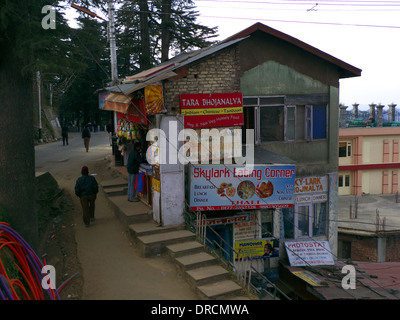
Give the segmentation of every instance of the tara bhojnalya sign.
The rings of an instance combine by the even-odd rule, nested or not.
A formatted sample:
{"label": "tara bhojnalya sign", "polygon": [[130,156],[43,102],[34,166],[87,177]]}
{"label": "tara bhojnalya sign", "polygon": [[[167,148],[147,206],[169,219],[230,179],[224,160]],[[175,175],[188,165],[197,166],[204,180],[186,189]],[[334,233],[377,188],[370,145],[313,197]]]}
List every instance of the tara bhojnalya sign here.
{"label": "tara bhojnalya sign", "polygon": [[180,102],[181,112],[184,116],[184,124],[185,128],[194,129],[212,127],[218,127],[243,126],[243,102],[242,93],[211,93],[209,94],[180,94]]}

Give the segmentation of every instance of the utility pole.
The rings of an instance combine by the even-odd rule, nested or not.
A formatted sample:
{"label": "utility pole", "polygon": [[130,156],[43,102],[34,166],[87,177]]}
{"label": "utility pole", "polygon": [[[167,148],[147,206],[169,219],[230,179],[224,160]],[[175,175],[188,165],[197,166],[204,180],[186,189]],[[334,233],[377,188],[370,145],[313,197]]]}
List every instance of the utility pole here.
{"label": "utility pole", "polygon": [[113,0],[108,0],[108,36],[110,44],[110,48],[111,68],[111,75],[112,85],[116,85],[118,82],[117,59],[116,50],[115,23],[114,20],[114,7]]}
{"label": "utility pole", "polygon": [[108,40],[110,44],[110,49],[111,71],[111,75],[112,85],[116,85],[118,82],[117,60],[116,47],[115,26],[114,19],[114,0],[107,0],[108,8],[108,20],[106,20],[95,13],[83,7],[79,6],[75,4],[71,4],[72,7],[91,16],[93,18],[97,18],[107,22],[108,26],[108,30],[107,34],[108,36]]}
{"label": "utility pole", "polygon": [[[78,10],[90,15],[91,17],[100,19],[107,22],[108,26],[107,34],[110,45],[111,74],[111,78],[112,86],[118,85],[118,72],[117,65],[116,42],[115,32],[114,13],[114,0],[107,0],[108,10],[108,21],[99,16],[95,13],[85,8],[79,6],[75,4],[71,4],[72,7]],[[117,118],[117,114],[114,110],[114,127],[116,131]]]}
{"label": "utility pole", "polygon": [[[114,15],[114,5],[113,0],[108,0],[108,36],[110,44],[110,48],[111,70],[111,74],[112,86],[114,86],[118,84],[118,74],[117,65],[116,42],[115,32]],[[113,111],[113,120],[115,131],[116,131],[118,121],[117,116],[117,112]]]}

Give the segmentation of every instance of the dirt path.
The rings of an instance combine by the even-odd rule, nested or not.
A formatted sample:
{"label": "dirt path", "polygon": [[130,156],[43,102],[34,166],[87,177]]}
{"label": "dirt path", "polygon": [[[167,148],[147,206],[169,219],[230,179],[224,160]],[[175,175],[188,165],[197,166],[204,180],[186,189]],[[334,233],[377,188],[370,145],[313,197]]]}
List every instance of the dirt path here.
{"label": "dirt path", "polygon": [[[56,171],[55,177],[59,185],[65,192],[59,203],[62,213],[58,218],[46,242],[46,253],[49,260],[48,264],[55,263],[57,272],[57,279],[64,281],[74,274],[78,273],[62,291],[62,299],[71,299],[98,300],[102,299],[119,300],[175,300],[198,299],[187,283],[178,275],[176,267],[167,258],[160,256],[144,258],[139,255],[128,234],[128,229],[124,227],[112,211],[106,198],[101,189],[97,197],[96,204],[95,223],[87,229],[82,222],[79,199],[74,195],[74,187],[81,164],[72,160],[67,162],[68,169],[64,167],[64,172]],[[96,181],[109,180],[120,174],[114,170],[110,169],[110,163],[104,156],[90,161],[86,161],[90,174],[96,174]]]}

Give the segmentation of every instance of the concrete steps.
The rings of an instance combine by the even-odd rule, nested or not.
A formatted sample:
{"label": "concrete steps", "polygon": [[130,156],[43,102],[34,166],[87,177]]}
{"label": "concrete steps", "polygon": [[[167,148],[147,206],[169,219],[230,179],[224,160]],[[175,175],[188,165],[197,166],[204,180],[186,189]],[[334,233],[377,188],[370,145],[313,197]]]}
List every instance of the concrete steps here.
{"label": "concrete steps", "polygon": [[185,242],[171,245],[168,245],[167,248],[169,254],[172,258],[179,257],[180,257],[187,254],[203,252],[204,250],[204,246],[197,241],[189,241]]}
{"label": "concrete steps", "polygon": [[210,253],[206,252],[203,245],[196,240],[194,233],[184,229],[182,225],[170,226],[161,226],[153,221],[129,224],[130,234],[136,245],[141,255],[147,257],[159,254],[167,254],[171,260],[177,267],[178,271],[185,279],[196,294],[202,299],[250,299],[243,293],[243,289],[237,283],[232,280],[229,271],[220,265],[218,259]]}
{"label": "concrete steps", "polygon": [[212,299],[210,300],[229,298],[233,295],[239,295],[243,289],[237,283],[231,280],[223,280],[221,281],[215,282],[208,284],[200,286],[197,288],[199,296],[204,299]]}
{"label": "concrete steps", "polygon": [[221,280],[225,280],[229,278],[229,272],[224,268],[219,265],[211,265],[209,266],[201,267],[190,270],[187,271],[188,279],[190,283],[193,287],[197,287]]}
{"label": "concrete steps", "polygon": [[122,195],[127,195],[128,186],[128,182],[126,180],[122,179],[116,179],[114,180],[107,181],[103,181],[102,180],[101,185],[106,196],[115,196],[119,195],[124,196]]}
{"label": "concrete steps", "polygon": [[212,255],[205,252],[198,252],[200,253],[188,254],[180,257],[176,257],[175,260],[178,265],[178,266],[182,271],[186,271],[210,265],[215,264],[217,263],[217,259],[213,256]]}
{"label": "concrete steps", "polygon": [[148,257],[153,255],[165,253],[167,245],[172,244],[193,240],[195,239],[195,235],[191,232],[186,230],[177,230],[175,231],[171,231],[161,232],[157,234],[153,234],[142,236],[136,237],[136,243],[138,248],[140,252],[143,256]]}
{"label": "concrete steps", "polygon": [[163,254],[166,250],[166,246],[194,240],[196,236],[191,232],[185,230],[183,225],[160,226],[152,220],[139,223],[133,223],[128,226],[130,234],[141,254],[146,257],[158,254]]}
{"label": "concrete steps", "polygon": [[111,206],[114,212],[124,225],[128,226],[134,223],[140,223],[150,221],[152,218],[152,209],[140,201],[138,202],[129,202],[127,199],[127,195],[115,195],[117,196],[112,196],[108,198]]}
{"label": "concrete steps", "polygon": [[163,233],[172,231],[183,230],[184,226],[183,225],[161,226],[150,220],[146,222],[133,224],[129,225],[129,228],[132,236],[136,238],[141,236],[145,236],[158,233]]}
{"label": "concrete steps", "polygon": [[206,252],[204,246],[197,241],[194,233],[186,230],[183,225],[167,226],[161,226],[154,221],[151,208],[141,202],[129,202],[127,199],[127,188],[128,184],[126,179],[121,178],[108,181],[102,181],[101,186],[114,212],[122,222],[128,227],[130,236],[141,254],[146,257],[154,255],[167,253],[199,298],[207,300],[212,299],[237,299],[244,300],[249,298],[245,291],[235,282],[230,279],[231,277],[229,271],[222,267],[214,256]]}

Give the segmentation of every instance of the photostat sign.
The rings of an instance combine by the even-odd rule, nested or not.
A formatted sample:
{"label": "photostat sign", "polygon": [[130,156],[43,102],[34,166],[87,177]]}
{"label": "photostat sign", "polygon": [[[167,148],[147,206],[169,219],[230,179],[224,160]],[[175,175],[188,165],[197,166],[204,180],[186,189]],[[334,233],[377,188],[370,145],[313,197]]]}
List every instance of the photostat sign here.
{"label": "photostat sign", "polygon": [[314,265],[312,266],[323,265],[335,265],[334,261],[328,241],[297,241],[295,242],[285,242],[285,247],[288,255],[289,261],[291,266],[307,266]]}

